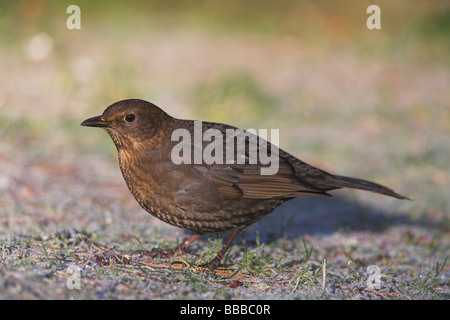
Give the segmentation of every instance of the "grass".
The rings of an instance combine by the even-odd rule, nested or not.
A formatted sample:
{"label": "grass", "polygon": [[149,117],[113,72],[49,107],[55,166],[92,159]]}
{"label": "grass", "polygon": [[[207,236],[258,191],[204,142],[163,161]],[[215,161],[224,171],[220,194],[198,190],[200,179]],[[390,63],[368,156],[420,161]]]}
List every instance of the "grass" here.
{"label": "grass", "polygon": [[[52,284],[53,288],[63,292],[62,298],[82,297],[90,299],[129,298],[144,299],[149,297],[169,299],[173,298],[194,299],[218,299],[236,297],[256,299],[261,295],[278,299],[304,298],[387,299],[439,299],[448,298],[444,288],[449,283],[445,273],[447,262],[447,256],[442,260],[435,257],[429,265],[419,266],[413,273],[408,266],[407,273],[394,265],[381,267],[380,280],[380,288],[375,290],[368,287],[367,262],[360,258],[361,254],[350,254],[342,251],[324,264],[319,258],[323,253],[324,248],[316,248],[303,238],[294,252],[283,250],[272,243],[268,249],[263,243],[251,248],[239,242],[225,259],[224,266],[214,273],[199,269],[195,265],[212,258],[220,244],[217,240],[206,240],[207,251],[200,256],[189,254],[183,257],[176,257],[169,261],[149,259],[133,254],[133,249],[122,250],[114,247],[98,246],[85,237],[81,240],[77,233],[70,231],[43,239],[10,239],[2,240],[2,289],[9,294],[14,294],[13,288],[19,287],[22,298],[52,298],[53,291],[45,290],[46,283],[41,281],[46,278]],[[71,266],[78,266],[80,271],[80,291],[64,288]],[[95,287],[121,287],[126,296],[121,296],[116,290],[99,292]],[[190,290],[174,290],[173,286],[180,288],[190,287]],[[12,298],[4,293],[3,298]],[[155,297],[155,287],[159,289]],[[415,249],[412,244],[409,249]],[[323,280],[324,269],[326,276]]]}
{"label": "grass", "polygon": [[[382,5],[382,31],[373,33],[365,28],[367,1],[349,1],[345,3],[270,1],[256,10],[248,2],[207,1],[192,7],[181,1],[159,2],[138,2],[138,7],[100,1],[79,3],[82,11],[82,30],[73,32],[65,28],[67,2],[0,3],[0,59],[0,209],[0,299],[206,299],[449,299],[450,216],[448,154],[449,110],[448,77],[448,5],[411,4],[403,1]],[[213,273],[195,266],[213,258],[222,244],[222,237],[205,236],[192,245],[187,255],[169,260],[151,259],[136,254],[138,250],[175,247],[189,234],[158,221],[140,209],[126,188],[118,167],[116,149],[105,132],[79,127],[80,121],[100,113],[113,101],[132,97],[150,100],[174,116],[229,123],[244,128],[279,128],[281,147],[305,161],[332,172],[379,181],[413,198],[414,202],[400,201],[358,191],[337,191],[334,198],[301,198],[286,203],[236,239],[224,258],[223,268]],[[53,43],[53,50],[41,60],[29,61],[27,45],[34,35],[45,32]],[[368,266],[379,266],[380,289],[370,289]],[[67,283],[79,266],[80,290],[68,288]]]}

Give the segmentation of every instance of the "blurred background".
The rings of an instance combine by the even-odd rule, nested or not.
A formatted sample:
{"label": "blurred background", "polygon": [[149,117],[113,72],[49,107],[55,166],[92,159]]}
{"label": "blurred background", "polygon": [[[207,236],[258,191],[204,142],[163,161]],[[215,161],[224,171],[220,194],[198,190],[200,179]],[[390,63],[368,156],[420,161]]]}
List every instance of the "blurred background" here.
{"label": "blurred background", "polygon": [[[246,129],[256,128],[280,129],[280,146],[301,159],[335,173],[375,180],[413,198],[414,202],[401,202],[361,192],[352,193],[353,197],[398,211],[407,211],[411,217],[447,221],[450,207],[449,187],[450,79],[450,3],[446,1],[378,1],[381,11],[381,30],[369,30],[366,25],[368,7],[374,1],[216,1],[70,1],[22,0],[0,2],[0,212],[5,230],[39,232],[48,228],[58,229],[64,223],[80,223],[85,228],[102,216],[107,222],[110,212],[121,213],[132,208],[142,214],[128,193],[120,175],[114,145],[104,131],[79,127],[82,120],[102,113],[109,104],[127,98],[139,98],[151,101],[175,117],[224,122]],[[74,3],[81,9],[81,29],[67,29],[67,21],[72,14],[65,11]]]}

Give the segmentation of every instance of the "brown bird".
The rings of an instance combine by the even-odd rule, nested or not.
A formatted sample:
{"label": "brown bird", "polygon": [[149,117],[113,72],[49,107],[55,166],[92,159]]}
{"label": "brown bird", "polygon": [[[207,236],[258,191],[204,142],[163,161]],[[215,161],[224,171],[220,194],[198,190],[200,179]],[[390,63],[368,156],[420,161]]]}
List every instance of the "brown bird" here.
{"label": "brown bird", "polygon": [[[117,147],[121,171],[129,189],[139,204],[152,215],[171,225],[194,231],[194,235],[183,241],[179,247],[156,253],[163,256],[184,253],[187,248],[204,233],[230,233],[229,237],[214,259],[207,264],[212,270],[218,267],[227,249],[240,231],[250,228],[260,219],[286,201],[299,196],[330,195],[328,191],[341,188],[350,188],[366,190],[401,199],[409,199],[388,188],[378,184],[364,180],[331,174],[307,164],[264,140],[249,134],[242,141],[237,137],[228,138],[227,134],[239,130],[231,125],[208,122],[197,123],[191,120],[183,120],[172,117],[150,102],[136,99],[118,101],[110,106],[101,115],[82,121],[81,126],[100,127],[105,128]],[[276,155],[273,159],[276,163],[276,171],[269,174],[262,174],[262,168],[269,169],[269,163],[258,157],[252,160],[252,156],[254,151],[270,156]],[[194,136],[192,140],[184,141],[181,137],[187,133]],[[233,146],[231,159],[226,157],[229,145]],[[202,134],[200,141],[194,135]],[[205,157],[200,161],[198,155]],[[223,146],[222,155],[219,146]],[[238,149],[244,144],[244,149]]]}

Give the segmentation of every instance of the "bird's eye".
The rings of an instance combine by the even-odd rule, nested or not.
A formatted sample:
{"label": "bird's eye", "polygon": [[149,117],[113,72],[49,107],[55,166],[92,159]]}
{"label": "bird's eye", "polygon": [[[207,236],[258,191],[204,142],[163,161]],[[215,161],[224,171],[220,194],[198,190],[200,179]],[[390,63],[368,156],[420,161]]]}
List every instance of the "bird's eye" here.
{"label": "bird's eye", "polygon": [[134,114],[129,114],[127,115],[126,115],[124,119],[125,119],[126,122],[133,122],[135,119],[136,118]]}

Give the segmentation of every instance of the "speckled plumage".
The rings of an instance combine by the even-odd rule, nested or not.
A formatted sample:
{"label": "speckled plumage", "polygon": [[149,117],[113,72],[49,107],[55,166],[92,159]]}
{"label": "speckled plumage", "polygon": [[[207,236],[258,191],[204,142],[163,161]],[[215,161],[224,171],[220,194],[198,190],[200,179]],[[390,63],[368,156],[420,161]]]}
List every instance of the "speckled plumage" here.
{"label": "speckled plumage", "polygon": [[[366,190],[383,194],[401,199],[408,199],[383,186],[363,180],[333,175],[309,165],[279,149],[279,169],[275,175],[260,175],[261,164],[174,164],[171,158],[171,151],[178,141],[172,141],[171,137],[173,130],[183,128],[193,133],[194,121],[173,118],[156,106],[143,100],[134,99],[116,102],[108,107],[101,116],[85,120],[81,125],[103,127],[108,131],[117,148],[121,171],[130,191],[141,206],[154,216],[169,224],[194,231],[198,234],[232,232],[230,243],[238,232],[251,227],[262,217],[271,212],[284,202],[295,197],[313,195],[327,195],[330,190],[346,187]],[[237,129],[228,125],[203,121],[203,131],[212,128],[220,130],[225,137],[225,129]],[[227,248],[225,245],[211,264],[216,268]],[[204,141],[203,147],[209,143]]]}

